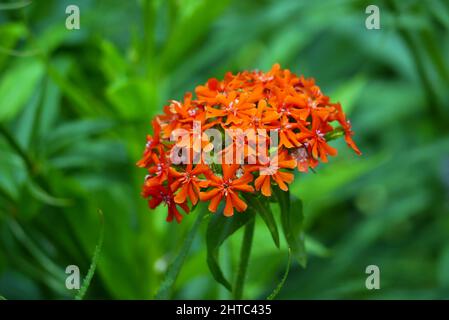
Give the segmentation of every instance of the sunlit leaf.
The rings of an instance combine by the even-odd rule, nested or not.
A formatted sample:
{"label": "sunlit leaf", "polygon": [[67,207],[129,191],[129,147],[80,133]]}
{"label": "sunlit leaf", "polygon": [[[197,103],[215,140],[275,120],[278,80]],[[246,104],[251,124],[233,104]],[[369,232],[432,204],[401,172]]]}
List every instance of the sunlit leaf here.
{"label": "sunlit leaf", "polygon": [[43,65],[37,60],[32,59],[30,60],[25,60],[20,63],[14,65],[4,73],[3,77],[0,80],[0,122],[13,118],[25,105],[37,88],[39,82],[43,75],[44,69]]}

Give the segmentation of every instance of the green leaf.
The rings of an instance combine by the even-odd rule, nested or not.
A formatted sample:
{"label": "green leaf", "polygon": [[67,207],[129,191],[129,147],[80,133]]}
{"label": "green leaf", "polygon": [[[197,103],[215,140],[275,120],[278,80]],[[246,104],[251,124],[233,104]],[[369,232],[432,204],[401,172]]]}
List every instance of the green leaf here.
{"label": "green leaf", "polygon": [[16,44],[19,40],[27,35],[27,28],[23,24],[17,23],[7,23],[0,26],[0,68],[2,68],[8,60],[13,57],[15,52],[13,49]]}
{"label": "green leaf", "polygon": [[63,283],[65,278],[64,271],[58,264],[54,262],[45,250],[45,249],[35,243],[35,242],[15,219],[8,219],[7,222],[12,233],[19,243],[21,243],[29,252],[33,261],[35,261],[35,264],[40,266],[45,272],[41,274],[48,279],[46,280],[52,282],[53,289],[56,291],[60,291],[64,287]]}
{"label": "green leaf", "polygon": [[114,122],[106,119],[90,120],[80,120],[67,122],[55,128],[45,139],[49,153],[51,153],[59,150],[62,148],[69,146],[73,146],[75,143],[92,136],[100,134],[110,129],[114,126]]}
{"label": "green leaf", "polygon": [[111,80],[111,82],[125,76],[126,74],[128,65],[127,62],[112,42],[103,39],[99,46],[102,53],[102,58],[100,61],[100,66],[103,72],[107,78]]}
{"label": "green leaf", "polygon": [[225,277],[219,265],[218,259],[220,247],[226,239],[246,224],[255,217],[254,212],[251,211],[247,211],[243,213],[236,213],[231,217],[225,217],[221,211],[212,217],[208,225],[206,237],[207,245],[207,262],[210,270],[215,280],[232,292],[232,288],[230,282]]}
{"label": "green leaf", "polygon": [[71,199],[58,198],[50,194],[40,186],[32,181],[33,180],[31,180],[27,182],[27,187],[33,197],[42,202],[51,206],[62,207],[68,206],[74,203]]}
{"label": "green leaf", "polygon": [[172,291],[175,281],[179,274],[187,256],[190,249],[195,236],[203,219],[204,215],[206,211],[206,208],[199,208],[201,209],[198,214],[194,224],[192,228],[189,232],[184,242],[180,252],[172,264],[170,265],[162,283],[155,297],[157,299],[168,299],[170,294]]}
{"label": "green leaf", "polygon": [[[173,27],[173,29],[165,44],[164,48],[161,54],[162,58],[160,64],[163,70],[169,70],[176,66],[178,62],[183,60],[184,56],[188,55],[189,51],[204,35],[211,24],[215,22],[216,17],[227,7],[230,2],[229,0],[217,1],[204,1],[186,2],[180,2],[182,7],[178,10],[182,15],[177,19],[177,23]],[[186,34],[185,30],[190,30]]]}
{"label": "green leaf", "polygon": [[141,119],[143,116],[148,117],[151,115],[157,104],[157,97],[158,95],[157,88],[153,83],[149,83],[146,79],[140,78],[134,78],[122,81],[118,81],[109,86],[106,91],[107,97],[120,115],[125,119]]}
{"label": "green leaf", "polygon": [[307,235],[306,234],[305,240],[305,244],[307,251],[308,254],[323,258],[329,257],[332,253],[330,249],[328,248],[323,244],[317,240]]}
{"label": "green leaf", "polygon": [[98,213],[100,218],[100,233],[98,242],[95,249],[91,264],[87,274],[83,281],[83,283],[78,293],[75,297],[76,300],[82,300],[88,289],[95,272],[97,264],[99,259],[103,244],[104,236],[104,216],[102,211],[98,209]]}
{"label": "green leaf", "polygon": [[334,101],[340,102],[344,111],[348,116],[352,112],[354,107],[357,100],[360,96],[367,82],[366,76],[359,74],[352,79],[343,83],[342,85],[338,87],[332,95]]}
{"label": "green leaf", "polygon": [[249,205],[247,210],[253,210],[258,213],[265,223],[268,228],[275,244],[278,249],[280,245],[278,228],[272,212],[270,206],[268,198],[264,197],[257,197],[254,195],[249,194],[247,195],[245,194],[244,196],[247,201]]}
{"label": "green leaf", "polygon": [[290,195],[289,191],[283,191],[277,187],[273,188],[274,192],[279,202],[281,213],[281,220],[285,238],[291,250],[293,255],[297,260],[301,266],[305,267],[307,263],[307,259],[304,240],[304,234],[302,229],[303,221],[303,208],[302,201],[298,199],[295,199],[293,205],[291,205]]}
{"label": "green leaf", "polygon": [[16,64],[12,68],[8,69],[3,77],[0,81],[0,122],[11,119],[22,109],[35,91],[38,83],[43,76],[44,68],[42,64],[37,60],[25,60],[26,62]]}
{"label": "green leaf", "polygon": [[23,8],[31,4],[33,2],[30,0],[26,0],[24,1],[18,1],[11,3],[4,3],[0,4],[0,10],[14,10]]}
{"label": "green leaf", "polygon": [[279,284],[267,298],[267,300],[273,300],[276,298],[280,291],[283,287],[286,281],[290,270],[291,264],[291,258],[292,254],[290,248],[288,251],[288,260],[285,272]]}

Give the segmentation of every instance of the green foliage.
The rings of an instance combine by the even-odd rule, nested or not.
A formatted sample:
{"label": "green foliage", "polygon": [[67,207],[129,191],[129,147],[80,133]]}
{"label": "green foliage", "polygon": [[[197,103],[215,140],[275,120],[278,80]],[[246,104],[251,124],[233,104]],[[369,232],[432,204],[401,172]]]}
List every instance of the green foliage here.
{"label": "green foliage", "polygon": [[207,208],[203,207],[198,213],[194,224],[192,228],[189,232],[186,239],[184,241],[180,252],[172,263],[167,270],[165,277],[159,288],[157,293],[155,297],[157,299],[167,299],[169,298],[175,282],[187,257],[188,254],[195,236],[202,221]]}
{"label": "green foliage", "polygon": [[225,217],[222,212],[215,214],[211,219],[208,225],[206,237],[207,245],[207,262],[210,270],[215,280],[221,284],[230,291],[232,291],[232,287],[229,281],[225,277],[218,261],[219,255],[219,249],[225,240],[238,230],[243,227],[255,218],[254,212],[238,213],[231,217]]}
{"label": "green foliage", "polygon": [[262,196],[258,197],[254,197],[253,195],[246,195],[244,199],[248,202],[249,206],[248,210],[255,210],[254,214],[259,215],[263,220],[269,230],[275,244],[279,249],[279,233],[275,219],[271,210],[269,202],[266,198]]}
{"label": "green foliage", "polygon": [[[449,221],[448,193],[449,115],[449,61],[449,6],[446,1],[379,1],[381,30],[367,30],[364,26],[366,1],[295,1],[291,0],[237,1],[190,0],[186,1],[55,0],[51,1],[8,1],[0,5],[0,292],[9,299],[71,299],[74,294],[65,288],[65,266],[76,264],[84,275],[92,268],[92,250],[98,242],[98,207],[107,212],[101,255],[85,298],[152,299],[159,288],[168,288],[166,297],[194,299],[232,297],[213,277],[232,290],[230,276],[238,274],[242,240],[248,220],[255,218],[254,240],[245,276],[245,298],[265,298],[275,286],[277,298],[362,298],[373,299],[408,298],[447,298],[449,294],[447,237]],[[145,135],[151,131],[150,120],[171,99],[181,99],[184,93],[211,77],[223,77],[224,72],[251,69],[267,70],[275,61],[297,73],[315,78],[321,89],[348,112],[362,154],[361,158],[348,151],[342,138],[330,142],[339,149],[339,155],[316,169],[316,173],[298,174],[290,188],[290,195],[281,193],[280,198],[290,197],[291,206],[256,202],[257,211],[227,219],[219,214],[211,215],[208,227],[196,224],[196,212],[186,216],[180,225],[165,223],[166,207],[150,210],[139,194],[145,173],[135,167],[145,145]],[[82,29],[70,31],[64,25],[66,5],[80,3]],[[365,290],[365,267],[371,263],[381,267],[381,290]],[[288,273],[284,271],[285,257],[290,246],[294,260]],[[188,233],[195,223],[199,235],[191,239]],[[307,253],[308,268],[300,268],[296,262],[304,263]],[[187,238],[190,251],[183,250]],[[182,260],[175,258],[180,251]],[[282,279],[280,287],[275,279]]]}
{"label": "green foliage", "polygon": [[246,276],[250,259],[253,242],[254,233],[255,225],[255,217],[245,224],[244,233],[242,241],[239,262],[237,274],[235,278],[235,284],[233,288],[233,298],[236,300],[241,300],[243,296],[243,293],[246,280]]}
{"label": "green foliage", "polygon": [[282,227],[287,244],[293,255],[302,266],[306,268],[307,260],[305,246],[305,242],[303,230],[303,222],[304,221],[302,200],[296,199],[291,203],[289,191],[284,191],[277,187],[274,190],[280,209]]}
{"label": "green foliage", "polygon": [[267,300],[274,300],[278,295],[284,285],[286,281],[287,280],[291,265],[291,251],[289,248],[288,253],[288,260],[285,272],[280,282],[270,295],[267,298]]}
{"label": "green foliage", "polygon": [[100,233],[98,242],[95,248],[94,255],[93,253],[92,261],[87,274],[83,281],[82,285],[79,291],[75,297],[76,300],[82,300],[86,293],[89,287],[95,272],[100,256],[103,244],[104,238],[104,217],[103,212],[99,209],[98,213],[100,217]]}

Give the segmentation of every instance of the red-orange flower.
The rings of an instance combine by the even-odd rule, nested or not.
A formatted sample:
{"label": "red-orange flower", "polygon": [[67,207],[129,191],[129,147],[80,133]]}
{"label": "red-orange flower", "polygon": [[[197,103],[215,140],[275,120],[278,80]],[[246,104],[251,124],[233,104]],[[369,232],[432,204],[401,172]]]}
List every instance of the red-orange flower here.
{"label": "red-orange flower", "polygon": [[186,203],[177,204],[174,200],[173,195],[170,189],[161,185],[156,185],[149,187],[144,187],[142,195],[146,198],[150,198],[148,202],[150,208],[152,209],[156,208],[159,204],[164,203],[168,208],[168,215],[166,221],[171,222],[175,218],[178,223],[182,221],[182,216],[178,210],[177,205],[178,205],[187,213],[189,213],[189,208]]}
{"label": "red-orange flower", "polygon": [[253,176],[249,173],[245,173],[241,177],[237,178],[236,173],[240,166],[238,165],[230,165],[222,164],[223,172],[223,176],[212,175],[209,177],[211,181],[210,182],[211,190],[201,193],[199,198],[203,201],[210,201],[209,210],[215,213],[222,199],[225,198],[225,202],[224,215],[228,216],[232,216],[234,212],[234,207],[238,212],[246,211],[247,205],[238,195],[239,191],[248,192],[253,192],[254,188],[247,184],[253,180]]}
{"label": "red-orange flower", "polygon": [[256,190],[260,191],[264,196],[269,197],[272,195],[271,186],[272,181],[277,183],[277,185],[283,190],[287,192],[288,188],[287,184],[289,184],[294,181],[294,176],[292,172],[281,171],[280,169],[292,169],[296,167],[296,160],[291,157],[285,149],[284,151],[274,157],[265,165],[261,165],[253,167],[250,171],[259,170],[261,174],[256,179],[254,183]]}
{"label": "red-orange flower", "polygon": [[[178,206],[187,212],[200,201],[209,201],[208,209],[215,213],[224,199],[224,215],[231,216],[235,210],[242,212],[247,209],[243,194],[259,192],[266,197],[271,196],[274,185],[285,191],[294,180],[296,167],[298,172],[307,172],[337,153],[336,149],[329,145],[329,137],[334,138],[343,133],[346,143],[359,155],[360,151],[352,139],[353,131],[340,104],[330,102],[330,98],[324,94],[313,79],[307,79],[275,64],[269,72],[255,71],[244,71],[236,74],[226,73],[223,80],[213,78],[195,88],[195,95],[188,91],[180,101],[170,100],[163,110],[152,122],[153,135],[147,135],[147,142],[142,158],[137,165],[146,169],[148,174],[143,185],[142,195],[148,199],[150,208],[154,208],[164,202],[168,208],[168,221],[182,221]],[[272,154],[271,163],[267,164]]]}
{"label": "red-orange flower", "polygon": [[312,151],[312,154],[315,159],[321,158],[324,163],[328,161],[327,155],[335,156],[337,154],[337,150],[329,145],[325,140],[324,136],[327,132],[325,127],[322,126],[322,120],[317,116],[312,115],[312,128],[308,129],[300,124],[301,131],[298,135],[298,140],[302,141],[306,141],[307,144],[309,144]]}
{"label": "red-orange flower", "polygon": [[192,164],[188,164],[184,172],[177,172],[174,168],[170,168],[170,173],[174,180],[170,186],[172,191],[179,190],[174,199],[176,203],[184,203],[188,197],[194,206],[198,201],[198,197],[200,192],[200,188],[204,188],[208,186],[209,182],[201,179],[197,176],[207,173],[209,171],[208,167],[200,164],[193,168]]}
{"label": "red-orange flower", "polygon": [[155,150],[158,149],[160,152],[160,133],[161,129],[159,124],[156,120],[152,120],[152,124],[154,128],[154,134],[153,136],[149,135],[147,135],[147,142],[143,157],[142,159],[137,162],[137,166],[141,167],[143,168],[148,166],[150,162]]}

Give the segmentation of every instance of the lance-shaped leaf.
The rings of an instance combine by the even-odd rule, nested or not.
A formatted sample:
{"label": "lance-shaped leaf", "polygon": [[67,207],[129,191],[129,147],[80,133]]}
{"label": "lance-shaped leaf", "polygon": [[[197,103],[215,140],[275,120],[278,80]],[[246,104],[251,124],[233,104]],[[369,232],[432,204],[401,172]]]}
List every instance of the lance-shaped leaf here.
{"label": "lance-shaped leaf", "polygon": [[232,291],[232,287],[229,281],[225,277],[219,265],[218,257],[219,255],[219,249],[225,240],[252,219],[254,219],[254,212],[246,210],[248,211],[241,213],[236,212],[232,217],[225,217],[221,211],[212,217],[208,225],[206,238],[207,240],[207,260],[209,268],[215,280],[224,286],[230,291]]}
{"label": "lance-shaped leaf", "polygon": [[281,220],[282,226],[287,243],[291,250],[293,255],[300,264],[301,266],[305,267],[307,262],[306,252],[304,242],[304,235],[302,227],[303,225],[303,210],[302,201],[298,199],[294,199],[293,205],[291,204],[290,193],[289,191],[283,191],[278,188],[273,188],[276,196],[278,200],[281,211]]}
{"label": "lance-shaped leaf", "polygon": [[249,194],[245,196],[245,200],[246,199],[249,205],[248,210],[254,210],[263,220],[268,228],[270,232],[275,245],[279,248],[280,244],[279,239],[279,234],[276,222],[273,215],[268,198],[260,196],[261,197],[256,197],[255,195]]}

